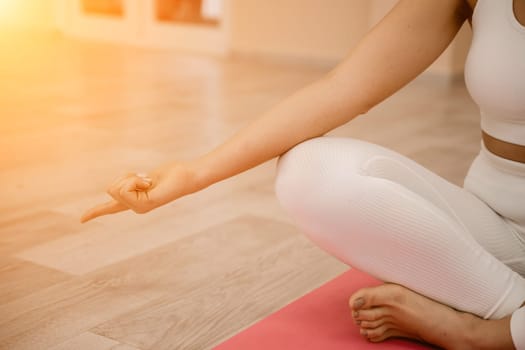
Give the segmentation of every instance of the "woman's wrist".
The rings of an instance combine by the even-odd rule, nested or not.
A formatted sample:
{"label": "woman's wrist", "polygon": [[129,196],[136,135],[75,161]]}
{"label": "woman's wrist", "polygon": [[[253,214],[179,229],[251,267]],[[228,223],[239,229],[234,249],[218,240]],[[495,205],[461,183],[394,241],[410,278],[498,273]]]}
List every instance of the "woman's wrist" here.
{"label": "woman's wrist", "polygon": [[197,192],[208,187],[214,183],[215,181],[212,180],[208,164],[203,156],[198,158],[184,162],[184,166],[187,172],[189,187],[189,193]]}

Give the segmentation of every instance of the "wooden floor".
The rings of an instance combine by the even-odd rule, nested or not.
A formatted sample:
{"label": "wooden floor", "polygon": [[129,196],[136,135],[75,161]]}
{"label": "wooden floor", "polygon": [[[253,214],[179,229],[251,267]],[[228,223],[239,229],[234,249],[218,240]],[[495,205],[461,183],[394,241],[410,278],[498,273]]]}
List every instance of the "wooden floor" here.
{"label": "wooden floor", "polygon": [[[208,349],[344,271],[348,268],[309,243],[298,231],[276,201],[273,190],[275,160],[143,216],[128,213],[102,218],[81,226],[77,221],[82,210],[106,198],[104,190],[114,177],[130,171],[146,171],[165,161],[195,157],[216,145],[285,96],[328,71],[324,68],[289,63],[261,62],[244,59],[226,60],[71,41],[59,37],[17,38],[4,34],[0,39],[0,295],[0,349],[120,349]],[[331,134],[366,139],[392,148],[411,157],[459,185],[479,146],[478,111],[461,83],[450,86],[432,77],[421,77],[381,105]]]}

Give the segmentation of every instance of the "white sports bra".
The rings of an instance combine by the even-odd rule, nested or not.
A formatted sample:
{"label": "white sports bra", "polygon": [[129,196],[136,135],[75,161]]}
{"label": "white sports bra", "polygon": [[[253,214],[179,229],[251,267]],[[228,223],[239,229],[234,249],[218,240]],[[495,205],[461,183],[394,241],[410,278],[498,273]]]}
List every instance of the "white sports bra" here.
{"label": "white sports bra", "polygon": [[513,0],[478,0],[473,12],[472,21],[473,38],[465,66],[465,80],[468,91],[480,108],[482,129],[491,136],[514,144],[525,145],[525,27],[516,19],[513,9]]}

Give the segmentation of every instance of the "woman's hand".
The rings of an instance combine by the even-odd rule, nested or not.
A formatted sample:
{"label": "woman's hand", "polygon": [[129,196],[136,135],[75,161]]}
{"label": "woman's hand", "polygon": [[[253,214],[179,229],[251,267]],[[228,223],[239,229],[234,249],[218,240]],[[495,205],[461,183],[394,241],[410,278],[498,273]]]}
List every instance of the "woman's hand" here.
{"label": "woman's hand", "polygon": [[163,166],[148,174],[140,174],[130,173],[115,180],[110,186],[106,192],[114,199],[112,200],[95,206],[85,212],[80,219],[82,223],[103,215],[116,213],[130,209],[137,213],[146,213],[154,209],[172,201],[182,196],[196,191],[197,187],[195,172],[186,163],[176,163]]}

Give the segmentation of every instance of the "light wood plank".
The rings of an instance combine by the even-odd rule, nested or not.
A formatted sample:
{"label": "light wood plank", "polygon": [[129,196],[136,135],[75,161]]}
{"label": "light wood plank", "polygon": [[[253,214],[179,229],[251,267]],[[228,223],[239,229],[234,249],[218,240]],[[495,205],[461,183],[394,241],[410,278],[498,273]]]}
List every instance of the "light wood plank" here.
{"label": "light wood plank", "polygon": [[48,350],[117,350],[141,350],[126,344],[122,344],[114,340],[89,332],[85,332],[77,336],[58,345],[48,348]]}
{"label": "light wood plank", "polygon": [[[86,228],[80,226],[77,219],[70,216],[54,212],[47,210],[43,210],[11,219],[0,221],[0,254],[6,255],[9,254],[15,254],[20,251],[40,244],[46,242],[50,242],[56,239],[80,232]],[[94,223],[93,228],[99,227],[101,225]]]}
{"label": "light wood plank", "polygon": [[10,257],[0,255],[0,305],[7,303],[53,285],[68,280],[71,276],[64,273]]}
{"label": "light wood plank", "polygon": [[120,280],[111,280],[73,279],[66,282],[60,283],[11,302],[0,306],[0,349],[27,349],[46,348],[60,343],[88,330],[98,324],[113,318],[125,312],[156,298],[160,295],[157,291],[149,289],[138,290]]}

